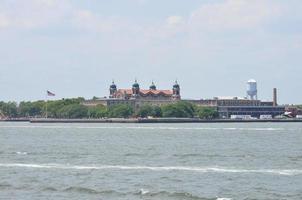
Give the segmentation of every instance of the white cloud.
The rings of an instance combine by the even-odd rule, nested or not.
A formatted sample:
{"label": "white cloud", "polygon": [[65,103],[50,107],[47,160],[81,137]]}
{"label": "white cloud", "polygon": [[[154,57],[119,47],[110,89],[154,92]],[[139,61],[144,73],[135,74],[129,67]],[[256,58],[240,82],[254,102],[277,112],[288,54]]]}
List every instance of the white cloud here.
{"label": "white cloud", "polygon": [[[38,0],[18,1],[14,1],[4,0],[0,2],[0,24],[5,24],[5,28],[30,28],[28,29],[43,27],[47,27],[51,25],[57,24],[61,24],[64,20],[64,18],[71,13],[69,1],[67,0]],[[1,16],[5,16],[6,18],[2,17]]]}
{"label": "white cloud", "polygon": [[128,34],[133,32],[137,32],[140,26],[136,24],[126,19],[126,18],[114,16],[103,16],[92,12],[88,10],[75,10],[71,19],[72,26],[73,26],[81,30],[96,32],[109,33],[111,34],[114,33],[122,35]]}
{"label": "white cloud", "polygon": [[166,20],[167,24],[172,25],[178,25],[183,23],[184,21],[183,17],[181,16],[169,16]]}
{"label": "white cloud", "polygon": [[231,29],[239,29],[254,28],[260,25],[267,24],[270,20],[279,16],[281,11],[281,6],[271,1],[265,0],[227,0],[220,3],[214,3],[203,5],[192,13],[189,20],[191,25],[204,29],[212,30]]}
{"label": "white cloud", "polygon": [[134,0],[139,4],[143,5],[149,2],[147,1],[149,0]]}
{"label": "white cloud", "polygon": [[3,28],[5,28],[9,26],[10,24],[10,22],[8,18],[4,15],[1,15],[0,13],[0,29]]}
{"label": "white cloud", "polygon": [[269,24],[274,21],[278,20],[280,16],[284,15],[284,9],[280,4],[275,1],[265,0],[227,0],[219,2],[203,4],[198,8],[194,10],[186,16],[175,15],[167,17],[163,23],[159,24],[152,24],[147,28],[145,30],[145,35],[150,38],[167,39],[173,39],[174,36],[182,35],[184,37],[189,36],[192,38],[187,38],[188,42],[192,44],[204,43],[213,33],[222,33],[226,31],[255,30]]}

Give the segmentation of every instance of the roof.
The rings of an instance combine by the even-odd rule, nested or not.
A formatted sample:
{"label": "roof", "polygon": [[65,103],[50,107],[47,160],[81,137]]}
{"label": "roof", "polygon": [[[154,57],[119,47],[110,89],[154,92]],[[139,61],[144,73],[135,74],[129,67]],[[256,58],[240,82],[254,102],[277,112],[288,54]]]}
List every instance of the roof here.
{"label": "roof", "polygon": [[[171,90],[152,90],[148,89],[148,90],[141,89],[139,92],[140,94],[145,95],[160,95],[158,94],[166,95],[168,96],[173,95],[173,91]],[[132,89],[120,89],[119,88],[118,93],[126,93],[127,95],[131,95],[133,94]]]}
{"label": "roof", "polygon": [[219,100],[247,100],[247,98],[232,96],[217,96],[219,97],[214,97],[215,101],[216,99]]}
{"label": "roof", "polygon": [[253,79],[248,80],[248,83],[256,83],[257,81]]}

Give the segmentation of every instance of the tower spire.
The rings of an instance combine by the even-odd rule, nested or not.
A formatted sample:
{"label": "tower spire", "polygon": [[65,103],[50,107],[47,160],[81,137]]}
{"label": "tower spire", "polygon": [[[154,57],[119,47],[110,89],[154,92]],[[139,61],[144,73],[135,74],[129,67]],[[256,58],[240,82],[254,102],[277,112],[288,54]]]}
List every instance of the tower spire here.
{"label": "tower spire", "polygon": [[148,88],[151,90],[156,90],[156,87],[153,80],[152,81],[151,86]]}

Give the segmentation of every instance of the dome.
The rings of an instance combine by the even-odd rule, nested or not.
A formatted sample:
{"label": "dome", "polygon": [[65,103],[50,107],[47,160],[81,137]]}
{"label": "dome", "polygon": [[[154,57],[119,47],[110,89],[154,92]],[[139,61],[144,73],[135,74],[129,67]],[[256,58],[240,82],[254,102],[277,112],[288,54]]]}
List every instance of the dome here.
{"label": "dome", "polygon": [[110,86],[110,88],[114,89],[118,88],[117,87],[114,82],[113,80],[112,83]]}
{"label": "dome", "polygon": [[150,87],[150,90],[156,90],[156,87],[153,81],[152,82],[152,83]]}
{"label": "dome", "polygon": [[179,85],[177,81],[176,80],[173,86],[173,88],[179,88]]}
{"label": "dome", "polygon": [[249,82],[247,83],[256,83],[256,80],[252,79],[251,79],[247,81]]}
{"label": "dome", "polygon": [[134,88],[139,88],[139,83],[138,85],[137,80],[135,80],[135,83],[131,86]]}

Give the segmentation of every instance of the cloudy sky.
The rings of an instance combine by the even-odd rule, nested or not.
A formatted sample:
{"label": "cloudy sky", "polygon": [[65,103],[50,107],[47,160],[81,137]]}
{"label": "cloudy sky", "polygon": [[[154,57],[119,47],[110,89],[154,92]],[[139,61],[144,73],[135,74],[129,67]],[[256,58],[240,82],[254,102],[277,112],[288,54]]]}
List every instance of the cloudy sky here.
{"label": "cloudy sky", "polygon": [[246,80],[253,78],[258,81],[259,98],[264,99],[271,99],[273,86],[279,88],[279,102],[284,103],[302,103],[302,0],[155,0],[5,0],[0,0],[0,80],[1,100],[29,100],[44,99],[46,89],[57,94],[56,98],[73,97],[82,96],[88,98],[107,95],[109,85],[113,78],[120,89],[130,87],[136,77],[142,88],[149,87],[152,79],[160,89],[170,89],[177,78],[181,86],[183,98],[211,98],[215,96],[245,96]]}

